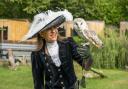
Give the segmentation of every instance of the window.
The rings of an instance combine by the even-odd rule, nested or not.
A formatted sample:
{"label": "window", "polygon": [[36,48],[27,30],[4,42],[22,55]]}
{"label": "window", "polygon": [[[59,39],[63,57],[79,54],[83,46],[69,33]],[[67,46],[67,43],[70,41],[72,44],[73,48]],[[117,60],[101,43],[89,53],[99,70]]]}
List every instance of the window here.
{"label": "window", "polygon": [[7,26],[2,28],[4,29],[3,32],[3,40],[8,40],[8,27]]}
{"label": "window", "polygon": [[4,40],[8,40],[8,27],[6,26],[2,26],[4,27],[0,27],[0,42]]}

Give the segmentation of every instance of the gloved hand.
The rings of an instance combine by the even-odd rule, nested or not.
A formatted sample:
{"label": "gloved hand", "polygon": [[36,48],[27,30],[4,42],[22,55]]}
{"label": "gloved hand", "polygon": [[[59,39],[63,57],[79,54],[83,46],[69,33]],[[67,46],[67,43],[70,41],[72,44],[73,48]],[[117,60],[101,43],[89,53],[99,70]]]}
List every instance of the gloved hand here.
{"label": "gloved hand", "polygon": [[90,48],[88,43],[82,43],[78,46],[77,50],[79,54],[80,54],[83,59],[87,59],[88,57],[89,55],[90,57]]}
{"label": "gloved hand", "polygon": [[93,62],[90,51],[90,48],[88,43],[83,43],[79,45],[77,49],[78,53],[80,54],[83,59],[83,64],[82,65],[85,70],[89,70],[90,69]]}

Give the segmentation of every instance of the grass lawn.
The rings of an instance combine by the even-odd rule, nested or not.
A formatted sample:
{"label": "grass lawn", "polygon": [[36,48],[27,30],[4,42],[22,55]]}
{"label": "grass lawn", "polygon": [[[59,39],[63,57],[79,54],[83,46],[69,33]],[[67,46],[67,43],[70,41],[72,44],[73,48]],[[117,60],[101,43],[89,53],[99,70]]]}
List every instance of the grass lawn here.
{"label": "grass lawn", "polygon": [[22,67],[24,66],[17,68],[17,70],[10,70],[7,68],[0,67],[0,89],[33,89],[33,84],[31,71],[31,67],[27,66],[26,68],[26,66]]}
{"label": "grass lawn", "polygon": [[87,79],[87,88],[85,89],[128,89],[128,72],[124,71],[116,70],[103,70],[105,74],[106,76],[107,74],[107,78],[101,79]]}
{"label": "grass lawn", "polygon": [[[17,69],[18,70],[13,71],[6,68],[0,67],[0,89],[33,89],[33,84],[31,72],[31,67],[27,66],[22,66]],[[87,84],[87,85],[86,89],[128,89],[128,72],[119,70],[105,70],[105,69],[101,71],[105,72],[103,73],[109,77],[102,79],[96,78],[98,79],[88,79],[86,80]],[[82,70],[81,69],[76,67],[77,72],[77,76],[81,76],[81,72],[78,72]]]}

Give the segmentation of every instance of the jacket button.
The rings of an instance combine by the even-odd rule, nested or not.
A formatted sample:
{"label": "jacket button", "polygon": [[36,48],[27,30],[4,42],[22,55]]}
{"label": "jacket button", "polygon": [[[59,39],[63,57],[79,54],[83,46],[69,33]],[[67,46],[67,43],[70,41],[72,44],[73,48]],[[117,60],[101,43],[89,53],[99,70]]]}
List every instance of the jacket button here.
{"label": "jacket button", "polygon": [[61,82],[62,86],[64,83],[65,82]]}
{"label": "jacket button", "polygon": [[52,78],[52,76],[49,77]]}
{"label": "jacket button", "polygon": [[52,83],[51,79],[49,82]]}
{"label": "jacket button", "polygon": [[49,72],[52,72],[50,71],[52,70],[48,69]]}
{"label": "jacket button", "polygon": [[46,63],[47,66],[50,66],[48,65],[50,64]]}
{"label": "jacket button", "polygon": [[58,71],[61,71],[61,69],[58,69]]}
{"label": "jacket button", "polygon": [[61,75],[58,77],[62,78],[64,76]]}

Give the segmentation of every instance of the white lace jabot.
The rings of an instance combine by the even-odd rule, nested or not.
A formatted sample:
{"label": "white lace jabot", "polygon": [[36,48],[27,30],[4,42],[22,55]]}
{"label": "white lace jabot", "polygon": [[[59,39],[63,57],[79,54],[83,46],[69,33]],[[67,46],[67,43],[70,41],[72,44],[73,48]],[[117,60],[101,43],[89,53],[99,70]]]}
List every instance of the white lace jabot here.
{"label": "white lace jabot", "polygon": [[52,43],[48,43],[47,41],[46,45],[48,52],[51,57],[51,58],[57,67],[58,67],[62,64],[61,63],[59,56],[59,47],[57,41],[56,41]]}

